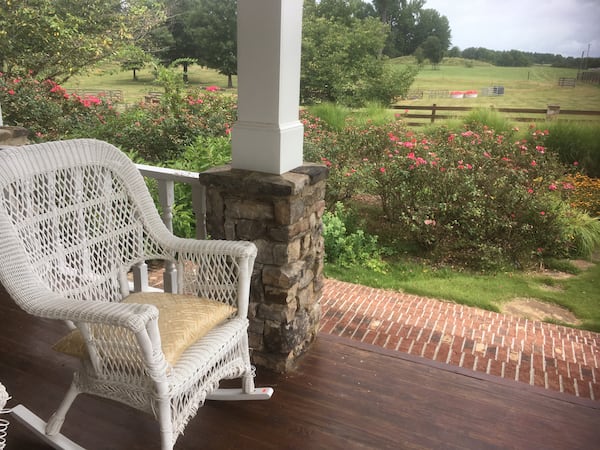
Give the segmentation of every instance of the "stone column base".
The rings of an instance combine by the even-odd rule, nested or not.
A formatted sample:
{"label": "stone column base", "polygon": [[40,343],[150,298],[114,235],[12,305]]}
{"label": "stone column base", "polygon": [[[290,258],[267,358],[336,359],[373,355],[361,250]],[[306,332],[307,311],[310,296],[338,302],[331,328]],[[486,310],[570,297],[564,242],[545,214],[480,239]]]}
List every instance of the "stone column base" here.
{"label": "stone column base", "polygon": [[214,239],[245,240],[254,242],[258,248],[251,288],[249,316],[250,324],[249,337],[253,363],[282,373],[293,368],[297,359],[307,350],[317,335],[321,313],[319,301],[322,293],[324,249],[322,233],[322,216],[325,209],[325,187],[328,168],[314,164],[306,164],[298,168],[280,175],[233,169],[229,166],[219,167],[200,174],[200,183],[205,186],[207,199],[206,222],[208,235]]}
{"label": "stone column base", "polygon": [[29,143],[28,136],[29,132],[26,128],[13,126],[0,126],[0,147],[5,146],[16,146],[25,145]]}

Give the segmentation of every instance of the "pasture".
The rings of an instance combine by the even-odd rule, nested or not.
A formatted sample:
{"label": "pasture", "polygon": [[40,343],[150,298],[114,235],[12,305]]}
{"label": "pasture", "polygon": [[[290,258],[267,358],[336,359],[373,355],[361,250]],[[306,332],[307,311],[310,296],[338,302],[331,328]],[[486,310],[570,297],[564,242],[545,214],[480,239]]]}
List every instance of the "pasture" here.
{"label": "pasture", "polygon": [[[429,65],[424,65],[419,72],[411,88],[412,91],[423,90],[423,98],[398,100],[402,104],[428,106],[433,104],[449,106],[531,108],[545,108],[549,105],[560,105],[561,109],[594,110],[600,111],[600,86],[580,83],[573,87],[559,87],[558,80],[562,77],[576,77],[577,69],[565,69],[546,66],[516,67],[498,67],[483,63],[465,61],[459,58],[448,58],[435,70]],[[131,71],[121,71],[118,65],[113,64],[91,69],[86,73],[72,78],[63,86],[70,90],[78,89],[99,90],[122,90],[125,103],[138,103],[148,92],[161,91],[160,87],[155,84],[153,69],[149,66],[138,71],[136,81]],[[192,88],[201,88],[212,85],[216,85],[222,88],[226,88],[227,78],[214,70],[192,65],[188,70],[189,81],[188,85]],[[494,86],[504,86],[504,96],[482,96],[458,99],[437,97],[428,95],[430,91],[478,90]],[[391,64],[411,64],[413,60],[407,57],[391,60]],[[234,90],[238,80],[234,76]]]}
{"label": "pasture", "polygon": [[[143,100],[144,96],[151,92],[161,92],[162,88],[156,84],[153,67],[149,66],[137,71],[137,79],[133,79],[133,71],[122,71],[117,64],[107,64],[91,69],[86,73],[75,76],[62,85],[68,90],[75,90],[79,89],[95,91],[110,90],[121,90],[123,94],[123,101],[127,104],[133,104]],[[208,86],[215,85],[225,89],[227,85],[227,78],[214,70],[194,65],[188,69],[188,87],[201,89]],[[237,77],[234,77],[234,88],[237,84]]]}
{"label": "pasture", "polygon": [[[401,104],[428,105],[435,103],[439,105],[458,106],[508,108],[545,108],[549,105],[560,105],[561,109],[600,110],[600,86],[591,84],[579,83],[574,87],[559,87],[558,82],[560,77],[576,78],[577,69],[565,69],[546,66],[516,67],[498,67],[482,63],[468,67],[463,59],[456,58],[448,58],[435,71],[429,64],[422,67],[411,89],[424,91],[423,99],[401,100]],[[474,90],[480,92],[483,88],[498,86],[504,87],[504,96],[480,96],[473,98],[432,98],[427,95],[427,91],[457,91]],[[395,61],[396,64],[404,64],[408,61],[404,58]]]}

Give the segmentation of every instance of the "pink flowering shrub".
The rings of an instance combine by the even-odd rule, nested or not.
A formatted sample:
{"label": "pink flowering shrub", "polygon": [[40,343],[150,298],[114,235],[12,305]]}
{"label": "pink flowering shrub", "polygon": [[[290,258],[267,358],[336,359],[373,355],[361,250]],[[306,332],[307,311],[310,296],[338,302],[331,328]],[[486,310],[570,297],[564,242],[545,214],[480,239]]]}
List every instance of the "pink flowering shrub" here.
{"label": "pink flowering shrub", "polygon": [[229,95],[207,91],[198,91],[176,98],[164,96],[159,104],[142,103],[129,107],[111,120],[89,132],[95,137],[110,142],[127,151],[132,151],[152,163],[157,163],[177,159],[188,145],[193,145],[200,137],[228,137],[233,123],[237,116],[237,98]]}
{"label": "pink flowering shrub", "polygon": [[87,137],[101,139],[111,143],[126,151],[132,151],[149,162],[162,162],[175,159],[190,145],[194,145],[201,137],[228,137],[237,113],[237,98],[220,92],[213,88],[188,92],[165,83],[165,92],[159,104],[142,103],[117,110],[104,98],[91,96],[82,97],[68,92],[61,86],[50,80],[39,81],[32,77],[10,78],[0,74],[0,101],[5,124],[25,127],[30,130],[32,141],[45,141],[78,137]]}
{"label": "pink flowering shrub", "polygon": [[92,96],[84,97],[69,93],[61,86],[51,80],[40,81],[30,76],[19,78],[12,78],[0,73],[0,102],[2,106],[3,122],[8,125],[21,126],[30,130],[32,140],[40,141],[71,137],[77,135],[79,130],[93,128],[101,124],[116,114],[111,104],[104,99]]}
{"label": "pink flowering shrub", "polygon": [[[568,170],[545,146],[547,131],[532,129],[527,139],[519,139],[515,133],[500,134],[484,126],[464,128],[460,133],[441,128],[427,135],[405,129],[399,121],[388,124],[358,128],[349,124],[341,134],[330,133],[324,138],[322,129],[318,130],[319,139],[326,144],[313,153],[331,167],[334,193],[348,197],[359,193],[374,196],[381,201],[382,218],[393,225],[399,240],[416,244],[423,253],[438,261],[464,265],[476,268],[489,268],[507,265],[525,266],[544,257],[564,257],[577,251],[569,204],[564,200],[574,187],[563,179]],[[311,146],[318,146],[311,134],[316,131],[309,127],[307,140]]]}

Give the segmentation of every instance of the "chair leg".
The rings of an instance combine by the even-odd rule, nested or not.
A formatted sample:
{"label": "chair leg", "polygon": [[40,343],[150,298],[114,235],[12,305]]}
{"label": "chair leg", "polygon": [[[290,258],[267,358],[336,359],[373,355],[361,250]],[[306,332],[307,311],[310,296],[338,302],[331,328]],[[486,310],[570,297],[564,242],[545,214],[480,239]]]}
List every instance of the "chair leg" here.
{"label": "chair leg", "polygon": [[159,400],[159,413],[158,411],[161,439],[161,450],[173,450],[173,426],[171,412],[170,401],[168,398]]}
{"label": "chair leg", "polygon": [[252,394],[255,389],[254,379],[255,375],[255,368],[251,365],[249,348],[248,337],[247,335],[244,335],[242,339],[241,346],[243,354],[244,365],[246,366],[246,371],[242,377],[242,390],[244,394]]}
{"label": "chair leg", "polygon": [[254,383],[255,369],[250,363],[247,336],[241,343],[243,354],[242,356],[246,370],[242,377],[242,385],[241,389],[231,388],[220,388],[207,395],[206,400],[230,401],[245,400],[266,400],[270,399],[274,392],[271,387],[262,387],[256,388]]}
{"label": "chair leg", "polygon": [[46,426],[46,434],[50,436],[57,435],[60,431],[64,422],[66,415],[73,402],[77,396],[80,392],[76,386],[74,382],[71,385],[59,407],[50,418]]}
{"label": "chair leg", "polygon": [[242,378],[242,387],[243,393],[247,394],[251,394],[254,393],[255,389],[254,376],[250,370],[250,374],[245,374]]}

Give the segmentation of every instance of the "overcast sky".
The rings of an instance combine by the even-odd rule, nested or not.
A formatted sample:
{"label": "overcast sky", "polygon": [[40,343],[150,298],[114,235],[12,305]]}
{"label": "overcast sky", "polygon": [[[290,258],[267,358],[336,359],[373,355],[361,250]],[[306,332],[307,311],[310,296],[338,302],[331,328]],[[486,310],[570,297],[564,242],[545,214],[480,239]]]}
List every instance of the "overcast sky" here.
{"label": "overcast sky", "polygon": [[425,8],[434,9],[448,18],[452,36],[452,46],[457,46],[462,50],[469,47],[482,47],[494,50],[518,50],[529,52],[560,54],[564,56],[580,57],[583,51],[587,57],[589,43],[589,56],[600,57],[600,0],[426,0]]}

